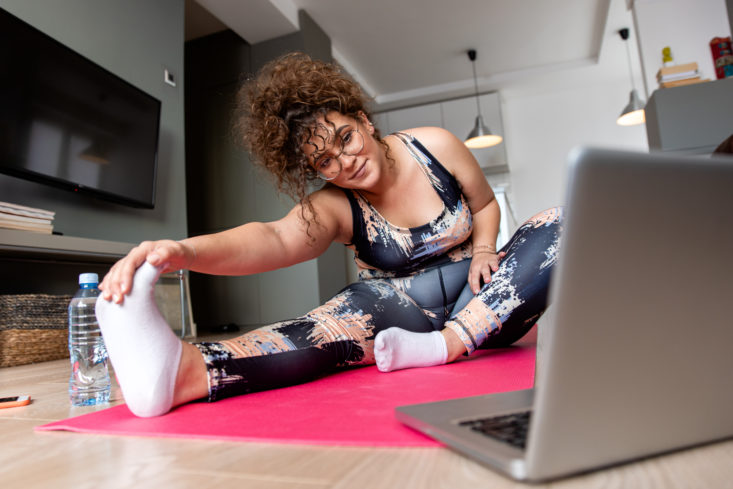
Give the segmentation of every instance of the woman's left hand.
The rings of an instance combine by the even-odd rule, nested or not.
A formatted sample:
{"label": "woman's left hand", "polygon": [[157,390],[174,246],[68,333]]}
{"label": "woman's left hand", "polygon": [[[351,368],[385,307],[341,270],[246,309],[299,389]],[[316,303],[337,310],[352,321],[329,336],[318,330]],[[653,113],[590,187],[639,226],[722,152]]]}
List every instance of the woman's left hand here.
{"label": "woman's left hand", "polygon": [[482,283],[489,283],[491,280],[491,275],[498,270],[500,260],[506,256],[506,252],[492,253],[483,252],[474,254],[470,267],[468,277],[469,284],[474,295],[479,293]]}

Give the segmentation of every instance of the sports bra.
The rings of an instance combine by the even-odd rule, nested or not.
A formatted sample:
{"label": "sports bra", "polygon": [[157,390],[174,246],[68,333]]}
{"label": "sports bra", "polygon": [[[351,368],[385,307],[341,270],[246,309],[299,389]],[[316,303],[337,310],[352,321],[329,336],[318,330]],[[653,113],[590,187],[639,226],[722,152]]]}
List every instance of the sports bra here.
{"label": "sports bra", "polygon": [[407,276],[424,269],[440,265],[449,261],[460,261],[471,256],[471,243],[468,239],[472,231],[472,216],[466,200],[455,177],[416,139],[410,135],[398,132],[392,134],[400,139],[419,166],[444,204],[442,212],[435,218],[426,224],[410,228],[396,226],[385,219],[358,190],[343,189],[350,203],[353,221],[353,239],[347,246],[354,251],[360,279]]}

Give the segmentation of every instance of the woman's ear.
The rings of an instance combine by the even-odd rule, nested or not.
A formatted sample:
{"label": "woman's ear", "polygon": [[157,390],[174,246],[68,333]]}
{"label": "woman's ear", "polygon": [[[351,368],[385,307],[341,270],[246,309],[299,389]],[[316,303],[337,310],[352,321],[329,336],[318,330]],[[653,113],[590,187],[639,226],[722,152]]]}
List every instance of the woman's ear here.
{"label": "woman's ear", "polygon": [[358,117],[367,129],[370,135],[374,133],[374,127],[373,123],[369,120],[367,116],[363,111],[359,111],[358,113]]}

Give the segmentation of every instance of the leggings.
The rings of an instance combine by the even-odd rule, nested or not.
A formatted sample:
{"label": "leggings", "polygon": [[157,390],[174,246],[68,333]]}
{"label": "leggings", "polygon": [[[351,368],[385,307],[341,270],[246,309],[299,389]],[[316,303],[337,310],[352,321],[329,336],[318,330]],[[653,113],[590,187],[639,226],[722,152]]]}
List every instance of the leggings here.
{"label": "leggings", "polygon": [[523,224],[501,251],[506,253],[491,281],[483,285],[479,293],[474,296],[467,282],[470,259],[445,264],[421,271],[409,277],[364,280],[349,285],[323,305],[301,317],[261,327],[229,341],[194,343],[202,354],[207,367],[209,384],[209,401],[246,393],[302,383],[345,367],[374,364],[374,339],[378,332],[393,326],[415,332],[428,332],[450,328],[461,338],[469,354],[478,348],[497,348],[509,346],[527,333],[546,309],[550,276],[557,258],[562,220],[562,208],[554,208],[536,215]]}

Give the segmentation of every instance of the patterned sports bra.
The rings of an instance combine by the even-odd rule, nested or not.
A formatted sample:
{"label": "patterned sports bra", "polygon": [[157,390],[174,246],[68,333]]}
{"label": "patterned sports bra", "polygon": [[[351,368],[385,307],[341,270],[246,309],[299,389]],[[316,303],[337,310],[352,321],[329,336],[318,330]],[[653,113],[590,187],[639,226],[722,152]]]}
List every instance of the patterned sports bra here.
{"label": "patterned sports bra", "polygon": [[403,133],[394,133],[404,144],[444,203],[443,210],[435,219],[423,225],[410,228],[398,227],[388,221],[356,190],[344,190],[351,206],[353,221],[353,233],[352,244],[346,245],[354,251],[360,279],[409,276],[421,270],[442,264],[449,261],[457,262],[471,256],[472,216],[467,203],[454,176],[414,137]]}

